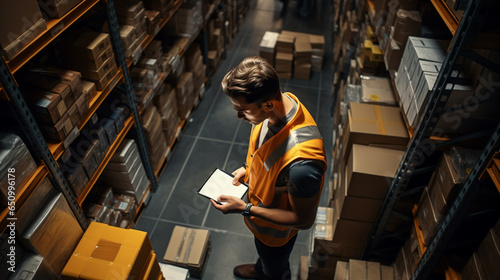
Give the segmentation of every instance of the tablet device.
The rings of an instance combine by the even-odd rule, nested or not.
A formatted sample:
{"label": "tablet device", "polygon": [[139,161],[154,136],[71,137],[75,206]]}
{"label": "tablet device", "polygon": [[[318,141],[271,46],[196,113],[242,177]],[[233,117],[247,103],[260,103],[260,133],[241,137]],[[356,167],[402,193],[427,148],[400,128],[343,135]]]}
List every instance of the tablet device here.
{"label": "tablet device", "polygon": [[248,189],[248,184],[242,183],[237,186],[233,185],[232,182],[234,175],[228,173],[218,168],[216,168],[210,175],[204,183],[200,188],[197,193],[205,197],[210,198],[220,204],[217,200],[220,195],[227,195],[234,196],[239,198],[243,198]]}

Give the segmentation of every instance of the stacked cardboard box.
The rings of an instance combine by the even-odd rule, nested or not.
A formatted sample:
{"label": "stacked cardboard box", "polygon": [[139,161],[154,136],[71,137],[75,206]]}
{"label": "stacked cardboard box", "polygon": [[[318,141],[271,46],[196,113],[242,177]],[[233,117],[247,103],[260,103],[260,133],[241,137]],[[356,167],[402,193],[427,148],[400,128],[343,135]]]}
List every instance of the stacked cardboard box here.
{"label": "stacked cardboard box", "polygon": [[179,122],[180,122],[177,110],[177,106],[175,90],[171,88],[170,84],[164,83],[158,92],[158,96],[155,96],[154,103],[160,114],[161,118],[163,131],[165,138],[167,146],[171,145],[177,136],[177,134],[179,127]]}
{"label": "stacked cardboard box", "polygon": [[106,167],[103,171],[99,179],[99,183],[109,186],[118,193],[129,195],[134,197],[139,204],[142,201],[149,187],[149,182],[138,151],[137,145],[133,139],[124,139]]}
{"label": "stacked cardboard box", "polygon": [[203,62],[203,57],[201,53],[201,49],[199,44],[196,43],[191,45],[184,55],[185,61],[185,67],[186,71],[193,73],[194,93],[196,96],[199,95],[201,89],[205,82],[206,78],[206,66]]}
{"label": "stacked cardboard box", "polygon": [[47,139],[55,141],[62,141],[67,148],[74,140],[78,134],[78,130],[76,126],[80,123],[80,119],[87,114],[89,103],[88,95],[82,94],[81,73],[49,66],[51,67],[32,69],[19,77],[23,84],[22,90],[25,94],[27,100],[36,115],[41,129]]}
{"label": "stacked cardboard box", "polygon": [[192,72],[183,72],[177,80],[173,81],[173,84],[175,84],[175,90],[177,105],[178,115],[181,120],[187,119],[186,118],[193,108],[196,97],[194,93],[193,75]]}
{"label": "stacked cardboard box", "polygon": [[130,229],[117,228],[100,223],[92,222],[81,239],[63,270],[62,275],[62,279],[145,279],[149,280],[164,279],[155,253],[152,249],[151,243],[146,232]]}
{"label": "stacked cardboard box", "polygon": [[351,259],[347,262],[337,262],[335,272],[334,280],[366,280],[370,279],[391,280],[397,279],[394,274],[394,269],[390,266],[382,265],[378,262],[358,260],[354,259]]}
{"label": "stacked cardboard box", "polygon": [[[0,175],[2,176],[0,182],[0,206],[5,207],[7,206],[9,202],[8,197],[12,195],[12,187],[9,183],[14,182],[17,190],[22,189],[34,173],[37,167],[37,165],[26,146],[20,137],[12,133],[0,133]],[[17,198],[21,193],[20,191],[16,191],[14,196]],[[9,193],[9,187],[10,186],[11,190]]]}
{"label": "stacked cardboard box", "polygon": [[182,3],[180,7],[174,15],[167,23],[165,28],[168,33],[176,35],[196,35],[199,31],[203,22],[202,5],[201,1],[189,0]]}
{"label": "stacked cardboard box", "polygon": [[65,152],[61,156],[59,160],[60,166],[68,182],[72,187],[77,197],[82,193],[89,181],[94,175],[108,151],[110,146],[113,144],[117,136],[123,130],[125,119],[129,113],[126,107],[116,104],[112,106],[106,101],[101,108],[90,119],[80,132],[79,136]]}
{"label": "stacked cardboard box", "polygon": [[167,151],[167,143],[164,136],[161,116],[158,112],[157,108],[151,104],[151,105],[147,107],[141,116],[142,121],[146,140],[148,147],[152,163],[154,170],[159,170],[165,160]]}
{"label": "stacked cardboard box", "polygon": [[[445,54],[442,48],[442,42],[431,39],[415,37],[410,36],[407,43],[396,77],[395,82],[401,102],[401,106],[405,114],[409,124],[413,127],[417,125],[420,117],[427,102],[427,98],[433,87],[438,75],[444,60]],[[463,105],[467,103],[464,101],[474,95],[474,90],[471,86],[465,85],[455,85],[449,84],[446,88],[452,91],[446,106],[442,119],[449,119],[454,116],[453,109],[454,104]],[[457,128],[448,123],[439,123],[438,127],[449,133],[456,133]],[[468,128],[464,125],[459,128],[463,133]],[[462,73],[459,77],[463,77]]]}
{"label": "stacked cardboard box", "polygon": [[275,68],[279,78],[286,79],[291,79],[292,75],[293,65],[293,58],[295,37],[293,35],[281,33],[278,38],[276,45],[276,49]]}
{"label": "stacked cardboard box", "polygon": [[361,87],[362,93],[361,99],[363,103],[394,106],[398,105],[395,98],[390,79],[385,77],[370,76],[366,76],[362,75],[360,78],[361,80]]}
{"label": "stacked cardboard box", "polygon": [[144,5],[142,1],[127,0],[129,1],[120,1],[116,3],[115,8],[120,29],[120,36],[122,40],[125,54],[127,57],[132,55],[142,42],[147,34],[147,29]]}
{"label": "stacked cardboard box", "polygon": [[44,179],[40,185],[28,199],[29,207],[24,207],[18,210],[16,214],[19,222],[16,224],[17,240],[25,250],[41,255],[47,262],[55,273],[59,274],[70,257],[73,250],[76,246],[82,236],[83,232],[70,207],[63,194],[55,190],[48,179]]}
{"label": "stacked cardboard box", "polygon": [[494,229],[492,227],[486,234],[476,250],[469,259],[468,261],[461,271],[461,276],[463,280],[476,279],[496,279],[500,274],[500,270],[498,265],[500,258],[500,219]]}
{"label": "stacked cardboard box", "polygon": [[314,35],[310,34],[309,36],[309,40],[311,45],[312,51],[311,64],[312,62],[312,71],[316,71],[318,72],[322,70],[323,60],[324,55],[325,51],[325,40],[324,36],[318,35]]}
{"label": "stacked cardboard box", "polygon": [[175,1],[169,0],[144,0],[144,5],[147,9],[159,11],[162,18],[167,18],[171,16],[172,10],[172,6]]}
{"label": "stacked cardboard box", "polygon": [[275,66],[275,57],[277,41],[280,33],[276,32],[266,31],[260,43],[259,48],[259,56],[267,60],[271,65]]}
{"label": "stacked cardboard box", "polygon": [[[97,185],[93,187],[86,200],[83,208],[86,215],[89,220],[123,228],[126,228],[134,223],[134,219],[137,211],[137,201],[133,196],[121,194],[114,192],[112,188],[104,185]],[[122,166],[111,163],[107,168],[114,169],[118,171],[123,171]]]}
{"label": "stacked cardboard box", "polygon": [[144,56],[139,59],[138,63],[132,68],[131,73],[132,80],[134,87],[136,98],[138,104],[140,109],[143,109],[149,106],[160,85],[160,77],[164,74],[163,69],[164,68],[163,63],[164,60],[161,58],[152,58]]}
{"label": "stacked cardboard box", "polygon": [[164,262],[170,264],[186,268],[188,269],[191,277],[198,278],[202,278],[208,259],[210,248],[210,231],[202,229],[198,229],[188,228],[176,225],[174,228],[167,247],[165,254],[163,258]]}
{"label": "stacked cardboard box", "polygon": [[68,12],[81,2],[83,1],[81,0],[67,0],[63,1],[53,0],[38,0],[38,3],[40,7],[49,17],[54,18],[60,18],[62,17]]}
{"label": "stacked cardboard box", "polygon": [[61,41],[61,50],[64,64],[67,68],[81,72],[84,79],[95,82],[97,90],[103,90],[115,76],[117,72],[117,68],[110,40],[108,34],[104,33],[99,33],[88,30],[81,30],[72,33]]}
{"label": "stacked cardboard box", "polygon": [[46,21],[42,16],[40,9],[36,0],[23,0],[14,2],[2,1],[0,4],[0,54],[5,56],[9,60],[13,59],[21,50],[31,42],[40,34],[47,29]]}
{"label": "stacked cardboard box", "polygon": [[309,40],[309,35],[299,35],[295,37],[294,48],[294,78],[306,80],[310,79],[311,65],[312,49],[311,44]]}

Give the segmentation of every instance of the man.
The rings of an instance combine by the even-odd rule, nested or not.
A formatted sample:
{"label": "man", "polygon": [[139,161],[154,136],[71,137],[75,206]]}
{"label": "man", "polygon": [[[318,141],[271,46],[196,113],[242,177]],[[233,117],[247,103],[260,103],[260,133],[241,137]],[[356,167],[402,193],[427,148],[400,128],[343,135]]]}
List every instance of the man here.
{"label": "man", "polygon": [[259,57],[250,57],[245,59],[236,67],[228,72],[222,80],[222,89],[229,97],[238,117],[252,124],[248,153],[244,166],[233,172],[235,186],[241,180],[249,184],[247,197],[248,203],[236,197],[222,195],[217,199],[224,204],[219,204],[212,200],[213,206],[224,213],[242,213],[246,224],[255,236],[255,243],[259,258],[255,264],[246,264],[235,267],[234,274],[240,278],[249,279],[291,279],[289,260],[299,229],[309,229],[314,223],[317,208],[320,199],[326,165],[323,141],[315,122],[307,110],[293,94],[281,92],[278,78],[275,70],[267,61]]}

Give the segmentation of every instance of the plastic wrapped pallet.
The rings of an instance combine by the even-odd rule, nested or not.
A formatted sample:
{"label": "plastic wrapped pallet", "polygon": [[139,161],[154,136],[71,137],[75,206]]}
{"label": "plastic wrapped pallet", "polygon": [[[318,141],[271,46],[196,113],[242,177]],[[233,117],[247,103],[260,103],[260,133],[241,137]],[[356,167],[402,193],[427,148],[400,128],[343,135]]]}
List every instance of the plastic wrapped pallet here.
{"label": "plastic wrapped pallet", "polygon": [[[0,173],[1,177],[0,186],[0,206],[6,206],[10,200],[9,196],[13,195],[16,197],[20,194],[19,190],[27,183],[36,170],[37,166],[34,160],[26,146],[20,137],[13,133],[0,133]],[[15,190],[12,189],[12,182],[14,182]],[[14,193],[9,193],[9,186]]]}
{"label": "plastic wrapped pallet", "polygon": [[60,273],[80,239],[83,233],[83,231],[80,226],[66,200],[62,194],[58,194],[48,202],[33,222],[20,237],[24,248],[28,248],[44,257],[50,265],[56,274]]}

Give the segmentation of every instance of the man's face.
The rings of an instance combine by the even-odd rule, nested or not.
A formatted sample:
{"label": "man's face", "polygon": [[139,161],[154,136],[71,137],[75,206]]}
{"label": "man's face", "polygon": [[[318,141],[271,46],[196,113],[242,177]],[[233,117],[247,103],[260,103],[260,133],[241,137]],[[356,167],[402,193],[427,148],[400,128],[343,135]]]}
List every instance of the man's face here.
{"label": "man's face", "polygon": [[234,109],[237,111],[237,117],[241,119],[241,118],[250,123],[255,125],[260,123],[264,121],[268,117],[270,112],[264,104],[254,103],[247,103],[244,97],[234,98],[230,97],[230,99]]}

